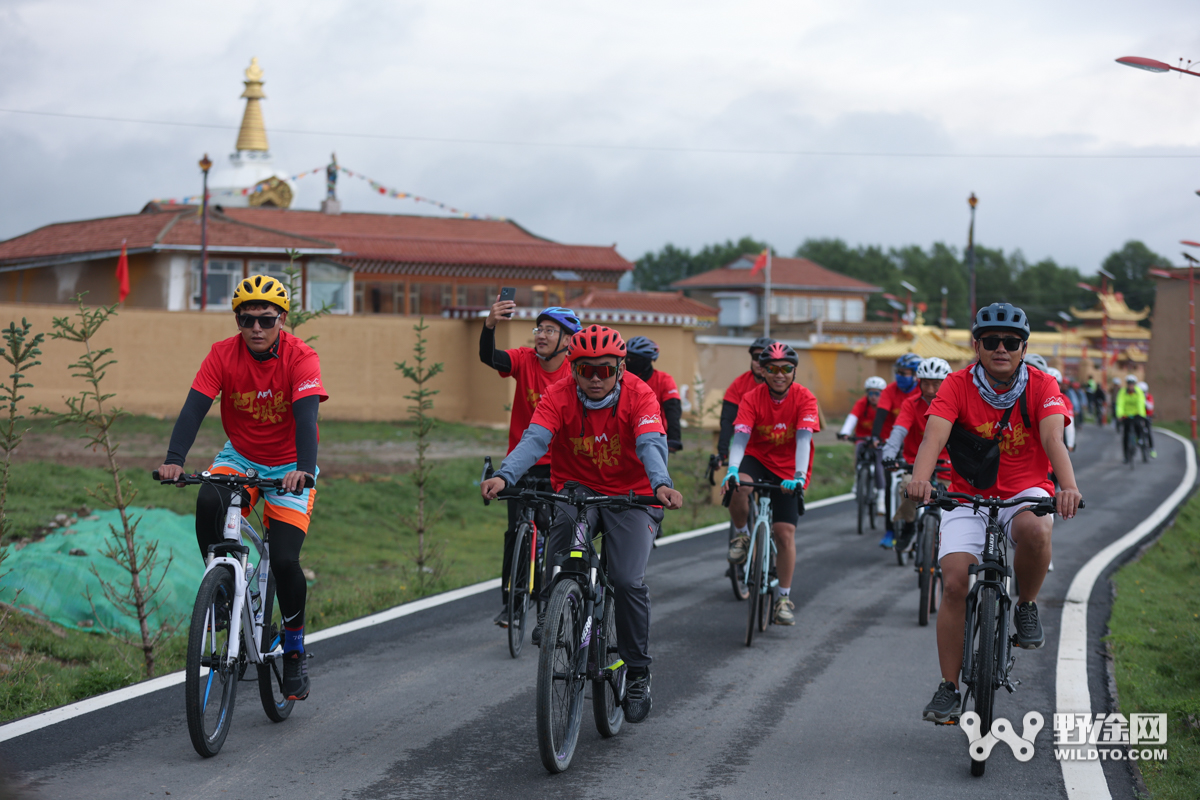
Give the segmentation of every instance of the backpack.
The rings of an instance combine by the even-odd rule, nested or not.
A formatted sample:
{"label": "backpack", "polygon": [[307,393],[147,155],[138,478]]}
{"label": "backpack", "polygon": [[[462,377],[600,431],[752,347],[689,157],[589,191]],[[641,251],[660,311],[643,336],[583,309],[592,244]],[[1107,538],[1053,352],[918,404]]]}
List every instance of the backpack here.
{"label": "backpack", "polygon": [[996,483],[1001,453],[999,444],[1013,409],[1019,405],[1023,422],[1027,429],[1031,429],[1024,390],[1016,402],[1005,411],[996,429],[996,435],[990,439],[982,437],[957,423],[953,425],[946,445],[954,471],[972,486],[981,490],[989,489]]}

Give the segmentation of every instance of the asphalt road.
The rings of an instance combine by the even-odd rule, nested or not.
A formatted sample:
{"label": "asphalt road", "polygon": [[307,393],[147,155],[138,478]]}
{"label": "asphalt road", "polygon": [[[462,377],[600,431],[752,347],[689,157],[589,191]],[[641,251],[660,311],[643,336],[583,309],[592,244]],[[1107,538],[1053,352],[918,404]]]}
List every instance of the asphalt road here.
{"label": "asphalt road", "polygon": [[[1015,695],[998,694],[996,714],[1017,722],[1031,709],[1046,716],[1032,762],[1018,763],[1004,745],[994,750],[982,780],[970,777],[966,737],[959,729],[922,722],[919,715],[938,684],[934,626],[918,628],[916,574],[876,546],[877,536],[854,534],[851,503],[813,510],[799,526],[795,628],[774,627],[744,647],[745,605],[734,600],[724,575],[724,537],[704,536],[655,550],[647,578],[653,597],[654,712],[647,721],[604,741],[595,731],[588,704],[574,766],[563,776],[548,776],[536,755],[534,709],[535,649],[511,660],[501,631],[490,624],[499,592],[488,592],[312,646],[313,693],[284,724],[270,724],[260,708],[254,683],[242,683],[231,734],[217,759],[198,758],[187,739],[182,685],[77,718],[0,744],[0,757],[22,797],[97,799],[155,796],[222,798],[315,797],[376,798],[922,797],[1065,797],[1061,771],[1051,752],[1056,647],[1062,600],[1072,577],[1091,555],[1135,526],[1175,488],[1184,470],[1183,445],[1160,434],[1158,460],[1131,471],[1121,463],[1115,434],[1086,427],[1075,458],[1088,508],[1073,522],[1056,521],[1054,565],[1039,599],[1048,643],[1041,652],[1019,652],[1013,675],[1023,681]],[[1092,595],[1090,642],[1098,655],[1110,593],[1104,580]],[[1095,711],[1110,708],[1103,660],[1095,656],[1091,684]],[[1134,798],[1132,777],[1125,765],[1107,765],[1114,798]]]}

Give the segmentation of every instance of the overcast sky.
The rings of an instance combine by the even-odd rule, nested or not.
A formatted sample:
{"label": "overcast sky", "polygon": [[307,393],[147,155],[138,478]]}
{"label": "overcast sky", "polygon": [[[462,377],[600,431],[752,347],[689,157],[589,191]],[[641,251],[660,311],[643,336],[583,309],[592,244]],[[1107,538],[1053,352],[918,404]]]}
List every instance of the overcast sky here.
{"label": "overcast sky", "polygon": [[[566,243],[615,244],[631,260],[668,242],[690,247],[749,233],[788,253],[809,236],[888,246],[965,243],[968,193],[978,194],[977,241],[1093,271],[1106,254],[1134,237],[1179,263],[1179,240],[1200,234],[1200,78],[1138,71],[1113,63],[1121,55],[1200,59],[1200,3],[1181,1],[969,4],[927,1],[557,2],[203,2],[0,0],[0,109],[223,125],[228,129],[81,120],[0,111],[0,239],[52,222],[136,212],[150,198],[198,193],[203,152],[222,163],[232,151],[241,114],[242,72],[255,55],[265,71],[264,113],[276,165],[292,174],[324,164],[334,149],[341,164],[400,190],[425,195],[474,212],[506,216],[541,235]],[[339,191],[345,210],[434,214],[427,206],[372,195],[366,185],[343,177]],[[325,190],[321,175],[301,179],[296,207],[316,208]],[[983,158],[1019,155],[1184,156],[1188,158]]]}

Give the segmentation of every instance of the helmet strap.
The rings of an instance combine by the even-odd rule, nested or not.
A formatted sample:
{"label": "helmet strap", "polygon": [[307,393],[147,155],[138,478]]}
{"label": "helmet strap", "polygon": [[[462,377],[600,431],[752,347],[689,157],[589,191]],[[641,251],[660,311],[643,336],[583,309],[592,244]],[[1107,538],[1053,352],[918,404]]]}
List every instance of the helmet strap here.
{"label": "helmet strap", "polygon": [[535,355],[541,360],[545,362],[551,361],[569,349],[569,346],[562,346],[563,337],[565,332],[560,326],[556,348],[553,353],[548,356],[543,356],[535,351]]}

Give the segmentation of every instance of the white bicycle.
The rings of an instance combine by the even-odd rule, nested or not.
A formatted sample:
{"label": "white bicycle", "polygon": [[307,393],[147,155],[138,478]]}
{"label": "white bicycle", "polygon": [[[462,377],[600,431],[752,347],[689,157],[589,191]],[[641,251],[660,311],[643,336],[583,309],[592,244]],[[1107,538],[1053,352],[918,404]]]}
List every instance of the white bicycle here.
{"label": "white bicycle", "polygon": [[[185,679],[185,700],[189,733],[194,748],[203,758],[217,756],[230,730],[238,683],[251,663],[256,665],[260,696],[265,713],[274,722],[283,722],[290,714],[295,703],[283,694],[281,618],[275,607],[275,582],[270,570],[269,545],[242,516],[244,489],[252,488],[282,492],[282,481],[262,479],[251,469],[246,476],[209,473],[185,475],[174,481],[161,481],[157,470],[152,476],[165,485],[212,485],[232,492],[224,524],[222,542],[208,547],[205,572],[196,597],[189,630]],[[251,545],[256,559],[251,563]]]}

